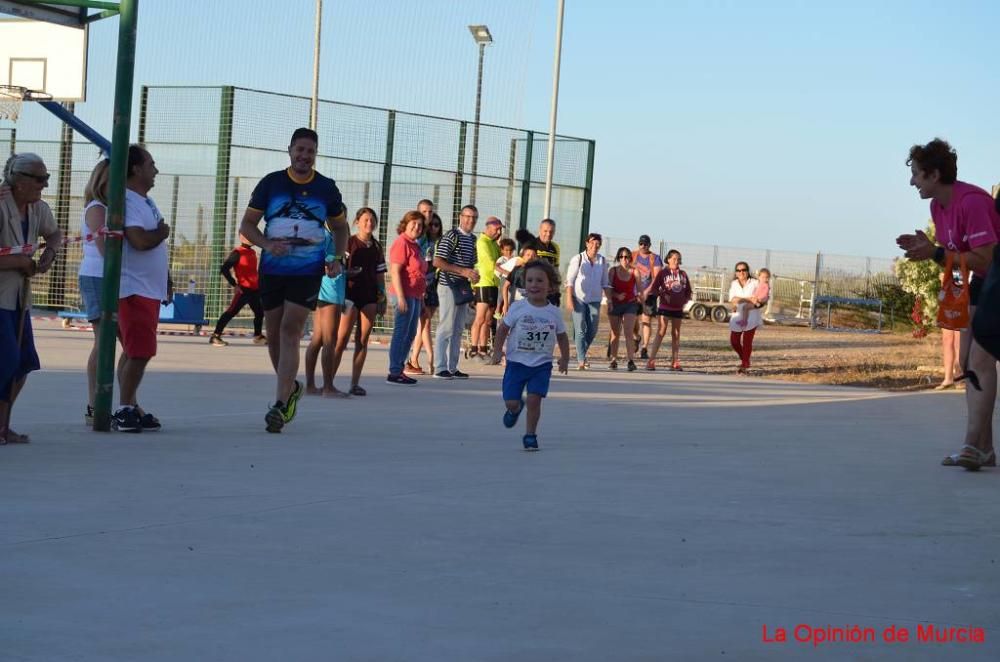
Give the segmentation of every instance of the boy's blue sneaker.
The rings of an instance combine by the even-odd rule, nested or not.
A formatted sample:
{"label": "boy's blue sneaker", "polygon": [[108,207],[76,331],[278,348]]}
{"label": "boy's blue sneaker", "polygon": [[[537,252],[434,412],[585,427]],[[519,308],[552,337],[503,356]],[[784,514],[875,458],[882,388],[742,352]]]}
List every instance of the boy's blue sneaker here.
{"label": "boy's blue sneaker", "polygon": [[525,451],[538,451],[539,449],[537,435],[531,434],[526,434],[523,438],[523,445]]}
{"label": "boy's blue sneaker", "polygon": [[520,415],[524,408],[525,404],[522,399],[521,405],[517,412],[512,412],[506,408],[503,417],[503,423],[506,428],[511,428],[515,426]]}

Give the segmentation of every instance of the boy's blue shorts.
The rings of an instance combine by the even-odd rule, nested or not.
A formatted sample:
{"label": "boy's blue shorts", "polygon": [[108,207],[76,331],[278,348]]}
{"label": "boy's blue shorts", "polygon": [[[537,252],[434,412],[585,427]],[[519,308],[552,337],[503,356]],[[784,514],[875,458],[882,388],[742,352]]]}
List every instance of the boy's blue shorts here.
{"label": "boy's blue shorts", "polygon": [[521,400],[526,387],[528,393],[546,397],[548,392],[553,365],[551,362],[533,367],[508,360],[503,378],[502,387],[503,400],[508,401]]}

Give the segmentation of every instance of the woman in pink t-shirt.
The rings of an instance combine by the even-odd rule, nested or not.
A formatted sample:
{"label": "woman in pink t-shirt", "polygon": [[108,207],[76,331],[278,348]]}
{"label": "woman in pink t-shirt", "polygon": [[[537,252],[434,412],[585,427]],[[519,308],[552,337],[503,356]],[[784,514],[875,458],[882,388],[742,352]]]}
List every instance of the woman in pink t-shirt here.
{"label": "woman in pink t-shirt", "polygon": [[415,337],[420,316],[421,305],[426,288],[426,274],[427,264],[417,240],[423,232],[424,216],[418,210],[405,213],[397,228],[398,237],[390,247],[389,270],[391,281],[391,294],[395,307],[394,327],[389,352],[389,372],[386,383],[401,385],[415,385],[418,381],[403,373],[404,365]]}

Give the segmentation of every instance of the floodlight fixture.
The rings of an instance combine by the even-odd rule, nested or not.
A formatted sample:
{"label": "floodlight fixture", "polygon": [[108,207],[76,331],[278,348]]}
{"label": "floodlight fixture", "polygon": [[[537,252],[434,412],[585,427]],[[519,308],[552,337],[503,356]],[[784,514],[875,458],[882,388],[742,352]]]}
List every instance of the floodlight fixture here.
{"label": "floodlight fixture", "polygon": [[485,25],[470,25],[468,28],[476,43],[482,46],[492,44],[493,40],[489,28]]}

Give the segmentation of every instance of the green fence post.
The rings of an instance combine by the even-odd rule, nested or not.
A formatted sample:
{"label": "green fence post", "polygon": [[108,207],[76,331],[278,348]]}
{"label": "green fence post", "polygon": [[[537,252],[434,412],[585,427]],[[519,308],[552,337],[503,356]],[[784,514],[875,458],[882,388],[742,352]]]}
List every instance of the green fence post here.
{"label": "green fence post", "polygon": [[590,223],[594,168],[596,143],[591,139],[588,143],[588,150],[586,175],[581,224],[581,230],[579,244],[581,251],[585,249],[585,238],[589,233]]}
{"label": "green fence post", "polygon": [[[134,73],[138,0],[120,0],[119,9],[120,15],[112,138],[112,149],[108,198],[107,227],[113,231],[122,231],[123,227],[127,161],[131,116]],[[94,430],[110,431],[117,329],[117,317],[122,245],[122,238],[110,236],[106,238],[97,370],[97,387],[94,406]]]}
{"label": "green fence post", "polygon": [[[226,235],[227,217],[226,208],[229,197],[229,192],[234,104],[234,86],[222,86],[221,95],[215,186],[214,207],[210,259],[206,273],[210,273],[222,263],[229,243]],[[207,290],[206,318],[217,318],[222,312],[224,305],[221,288],[217,283],[210,283]]]}
{"label": "green fence post", "polygon": [[177,220],[178,216],[179,190],[179,176],[174,174],[172,182],[172,187],[170,219],[170,224],[171,230],[169,238],[169,257],[168,255],[170,273],[172,273],[174,269],[176,238],[180,234]]}
{"label": "green fence post", "polygon": [[16,128],[12,128],[10,136],[10,156],[13,156],[16,152],[17,132]]}
{"label": "green fence post", "polygon": [[[56,206],[54,217],[64,237],[69,237],[69,215],[71,200],[72,169],[73,153],[73,129],[67,124],[63,122],[61,130],[60,152],[58,165],[59,177]],[[55,260],[49,282],[48,293],[48,305],[61,307],[65,306],[66,284],[66,259]],[[71,114],[75,111],[75,103],[68,102],[63,105]]]}
{"label": "green fence post", "polygon": [[506,200],[504,222],[504,227],[509,230],[512,218],[514,189],[516,185],[516,148],[517,140],[513,137],[510,142],[507,195]]}
{"label": "green fence post", "polygon": [[525,154],[525,160],[521,186],[521,198],[519,228],[525,231],[528,227],[528,218],[531,188],[531,175],[534,135],[534,131],[527,131],[527,136]]}
{"label": "green fence post", "polygon": [[457,165],[455,175],[455,179],[453,201],[453,211],[452,226],[453,228],[458,226],[460,211],[463,205],[462,199],[463,195],[463,180],[465,157],[467,129],[467,124],[464,120],[460,122],[458,153]]}
{"label": "green fence post", "polygon": [[392,173],[396,111],[389,109],[387,121],[387,134],[380,203],[380,217],[382,221],[379,225],[379,239],[383,246],[387,245],[388,229],[389,223],[388,219]]}

